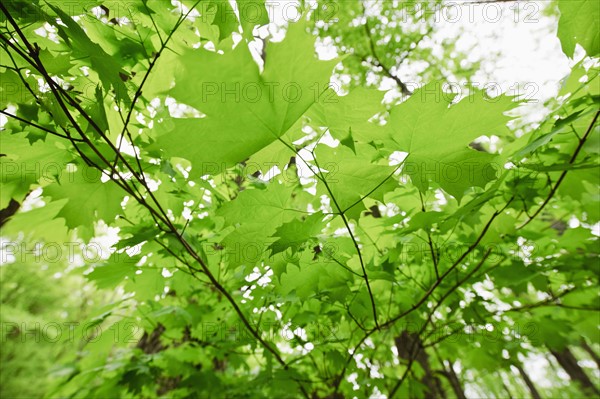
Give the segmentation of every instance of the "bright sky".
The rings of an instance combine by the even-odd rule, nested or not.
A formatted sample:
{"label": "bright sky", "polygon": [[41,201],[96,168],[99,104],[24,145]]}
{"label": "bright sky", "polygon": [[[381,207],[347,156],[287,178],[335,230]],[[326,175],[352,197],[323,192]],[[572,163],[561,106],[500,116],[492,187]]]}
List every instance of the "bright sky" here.
{"label": "bright sky", "polygon": [[529,99],[534,98],[542,101],[556,95],[559,81],[569,73],[569,60],[561,51],[560,42],[556,36],[557,22],[555,18],[544,15],[546,9],[555,4],[547,1],[527,2],[514,3],[470,4],[449,7],[446,18],[440,21],[441,28],[438,36],[447,37],[456,37],[458,48],[467,51],[472,48],[471,57],[475,59],[486,59],[486,54],[497,52],[496,62],[483,64],[484,72],[479,74],[482,84],[496,82],[506,89],[514,88],[516,83],[530,84],[519,93]]}

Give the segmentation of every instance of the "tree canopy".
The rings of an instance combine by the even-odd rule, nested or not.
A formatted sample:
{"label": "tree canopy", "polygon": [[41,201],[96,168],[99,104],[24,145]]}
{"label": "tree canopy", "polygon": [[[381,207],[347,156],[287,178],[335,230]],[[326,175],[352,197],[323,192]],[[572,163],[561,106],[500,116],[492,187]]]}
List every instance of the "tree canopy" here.
{"label": "tree canopy", "polygon": [[[348,1],[272,2],[261,0],[82,0],[72,1],[10,0],[0,3],[0,134],[2,258],[0,289],[2,336],[0,395],[6,398],[338,398],[593,397],[600,394],[599,196],[600,4],[594,0],[560,0],[540,3],[495,1],[463,4],[441,1]],[[556,25],[554,30],[571,68],[557,94],[533,111],[528,97],[495,91],[493,85],[482,85],[482,63],[496,60],[492,50],[478,58],[449,38],[439,41],[440,21],[465,6],[497,7],[526,21],[532,4]],[[527,119],[533,112],[542,112],[539,123]]]}

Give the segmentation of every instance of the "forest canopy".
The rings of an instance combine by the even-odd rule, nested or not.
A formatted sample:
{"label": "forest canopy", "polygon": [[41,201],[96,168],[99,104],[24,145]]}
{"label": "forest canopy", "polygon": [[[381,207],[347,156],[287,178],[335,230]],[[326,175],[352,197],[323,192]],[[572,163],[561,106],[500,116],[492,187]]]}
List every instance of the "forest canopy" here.
{"label": "forest canopy", "polygon": [[[597,397],[600,393],[600,247],[600,126],[600,3],[596,0],[512,1],[371,0],[357,1],[173,0],[7,0],[0,3],[0,245],[1,398],[448,398]],[[515,66],[513,82],[497,82],[503,51],[490,45],[505,42],[504,48],[521,45],[505,27],[546,23],[538,30],[568,71],[552,84],[524,81]],[[475,15],[496,30],[491,42],[472,35]],[[539,62],[530,72],[538,75],[561,66]]]}

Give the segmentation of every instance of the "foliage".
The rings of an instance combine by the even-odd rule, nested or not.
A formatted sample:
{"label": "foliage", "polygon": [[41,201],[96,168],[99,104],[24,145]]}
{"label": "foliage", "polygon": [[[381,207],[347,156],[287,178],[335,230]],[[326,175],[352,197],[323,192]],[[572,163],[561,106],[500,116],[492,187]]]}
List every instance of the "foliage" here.
{"label": "foliage", "polygon": [[[17,258],[2,266],[3,346],[19,349],[19,331],[3,326],[40,316],[46,321],[78,320],[74,339],[63,337],[58,345],[45,343],[38,356],[52,369],[51,384],[32,385],[3,357],[2,376],[18,375],[19,384],[8,385],[2,397],[18,397],[17,391],[48,397],[367,397],[380,394],[402,397],[462,396],[534,395],[525,384],[524,360],[535,356],[565,369],[576,384],[565,383],[549,368],[551,387],[538,388],[545,396],[591,394],[597,391],[583,367],[563,364],[570,354],[593,359],[600,342],[598,327],[598,222],[599,100],[597,6],[596,2],[559,0],[558,35],[567,56],[574,57],[576,42],[588,55],[574,65],[558,96],[548,102],[544,122],[517,132],[509,128],[527,104],[505,95],[493,97],[474,87],[457,94],[442,84],[449,76],[470,78],[478,65],[440,58],[418,45],[436,28],[433,15],[405,7],[416,27],[401,20],[394,2],[344,4],[327,1],[302,5],[299,20],[264,35],[265,25],[274,19],[264,1],[87,1],[71,3],[14,0],[2,3],[0,108],[7,118],[2,129],[2,209],[20,204],[20,210],[2,218],[4,247]],[[413,92],[397,74],[397,68],[415,57],[431,60],[421,77],[425,84]],[[334,42],[339,55],[331,60],[319,60],[314,51],[316,39]],[[380,84],[390,78],[405,98],[384,103]],[[80,287],[82,275],[96,291],[59,298],[70,288]],[[333,73],[352,77],[340,91],[328,86]],[[113,230],[110,254],[98,242]],[[20,365],[38,345],[28,341]],[[76,309],[88,296],[96,298],[84,309]]]}

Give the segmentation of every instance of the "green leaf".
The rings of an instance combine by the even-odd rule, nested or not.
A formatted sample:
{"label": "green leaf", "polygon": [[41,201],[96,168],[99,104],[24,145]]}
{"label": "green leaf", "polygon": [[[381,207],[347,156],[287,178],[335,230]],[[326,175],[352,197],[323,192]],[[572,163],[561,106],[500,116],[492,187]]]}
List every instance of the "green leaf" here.
{"label": "green leaf", "polygon": [[563,51],[569,57],[573,58],[576,44],[580,44],[586,51],[588,56],[594,57],[600,53],[600,4],[595,0],[559,0],[558,5],[560,16],[558,27],[558,36],[560,40]]}
{"label": "green leaf", "polygon": [[348,284],[353,278],[351,274],[335,263],[330,261],[319,260],[313,261],[310,252],[304,252],[299,266],[288,264],[287,272],[281,276],[281,284],[280,289],[283,294],[289,294],[293,292],[301,299],[305,300],[311,297],[322,293],[330,296],[335,299],[343,299],[349,293]]}
{"label": "green leaf", "polygon": [[112,223],[122,210],[121,205],[124,195],[122,189],[112,182],[102,183],[101,174],[96,169],[84,168],[71,173],[63,173],[60,181],[45,188],[44,192],[54,200],[68,199],[67,203],[61,210],[58,215],[66,220],[67,226],[71,229],[77,228],[82,238],[91,238],[94,224],[98,219],[102,219],[108,224]]}
{"label": "green leaf", "polygon": [[[357,220],[362,210],[364,211],[363,198],[367,197],[383,201],[383,194],[394,189],[397,185],[397,181],[392,175],[396,167],[389,166],[387,160],[376,160],[380,156],[371,146],[363,145],[356,147],[356,155],[350,148],[341,146],[334,148],[324,145],[319,145],[315,152],[316,159],[320,168],[326,171],[323,175],[327,183],[327,187],[320,179],[318,185],[318,193],[333,196],[330,206],[334,212],[345,211],[352,218]],[[336,208],[336,202],[340,209]]]}
{"label": "green leaf", "polygon": [[[17,104],[28,103],[34,100],[34,98],[30,91],[26,89],[24,84],[17,73],[14,70],[6,69],[0,73],[0,80],[2,81],[2,85],[0,85],[0,109],[6,109],[9,104]],[[33,83],[31,78],[25,78],[31,87]],[[1,49],[0,54],[2,54]]]}
{"label": "green leaf", "polygon": [[49,73],[53,75],[68,75],[70,69],[75,66],[71,62],[71,57],[67,54],[60,54],[54,55],[51,51],[47,50],[42,50],[39,55],[40,59],[46,68]]}
{"label": "green leaf", "polygon": [[251,39],[253,38],[253,28],[258,25],[261,26],[269,23],[269,15],[265,5],[265,0],[237,0],[238,11],[244,36]]}
{"label": "green leaf", "polygon": [[175,88],[168,93],[181,103],[194,107],[207,116],[202,118],[172,118],[158,124],[157,131],[159,135],[155,148],[164,150],[167,155],[188,159],[193,165],[191,173],[193,177],[222,172],[224,168],[240,162],[276,140],[286,132],[318,98],[318,89],[324,90],[335,61],[321,62],[314,57],[314,39],[304,31],[304,23],[298,23],[290,26],[283,42],[268,44],[264,73],[260,74],[246,44],[242,42],[233,51],[226,51],[223,55],[202,49],[186,51],[181,57],[175,73]]}
{"label": "green leaf", "polygon": [[11,199],[21,202],[29,191],[31,186],[42,179],[48,181],[61,174],[70,157],[69,153],[65,151],[63,143],[50,135],[45,141],[39,140],[31,145],[24,133],[16,134],[8,134],[4,133],[2,137],[2,152],[5,156],[0,157],[1,178],[2,186],[0,197],[0,209],[7,207]]}
{"label": "green leaf", "polygon": [[49,4],[50,8],[55,11],[64,25],[59,24],[52,20],[48,21],[57,28],[59,34],[69,45],[75,52],[88,61],[92,69],[97,72],[106,90],[111,86],[114,91],[115,95],[118,101],[123,103],[127,106],[131,105],[131,100],[129,97],[127,88],[123,81],[123,76],[128,76],[115,59],[105,52],[100,45],[91,41],[81,26],[59,7]]}
{"label": "green leaf", "polygon": [[370,118],[384,111],[382,103],[384,93],[377,90],[362,88],[358,88],[343,96],[337,96],[331,88],[323,93],[316,104],[310,109],[307,115],[311,120],[311,125],[327,127],[334,138],[339,140],[345,145],[354,150],[354,138],[358,139],[363,142],[369,142],[375,140],[382,130],[376,124],[368,122]]}
{"label": "green leaf", "polygon": [[451,105],[452,96],[442,92],[438,83],[432,83],[422,88],[406,101],[392,109],[387,127],[389,135],[399,150],[410,153],[405,161],[404,169],[418,188],[422,191],[427,191],[430,181],[435,181],[447,192],[460,200],[468,187],[483,187],[497,177],[496,172],[500,167],[498,159],[491,154],[481,152],[468,148],[471,142],[481,136],[499,135],[506,130],[506,124],[510,118],[503,114],[515,106],[507,96],[488,100],[483,92],[475,91],[456,104]]}
{"label": "green leaf", "polygon": [[429,232],[433,225],[439,222],[443,214],[440,212],[431,211],[429,212],[419,212],[414,215],[409,222],[408,227],[401,231],[402,234],[406,234],[423,229],[428,232]]}
{"label": "green leaf", "polygon": [[36,208],[25,212],[19,212],[12,216],[6,225],[2,226],[2,234],[7,237],[16,238],[23,233],[23,239],[31,243],[42,241],[50,243],[57,243],[69,240],[68,230],[65,224],[65,220],[59,217],[59,212],[67,203],[68,199],[63,199],[58,201],[54,201],[40,208]]}
{"label": "green leaf", "polygon": [[292,220],[298,213],[291,208],[290,199],[293,189],[277,184],[269,184],[266,190],[257,189],[244,191],[233,201],[227,203],[217,210],[217,215],[224,217],[226,226],[236,226],[222,241],[228,251],[230,260],[236,264],[248,263],[255,264],[267,250],[266,242],[268,237],[275,233],[276,229],[283,224]]}
{"label": "green leaf", "polygon": [[219,40],[222,40],[230,36],[233,32],[237,31],[239,24],[237,17],[229,1],[223,0],[212,0],[208,3],[207,14],[211,16],[214,15],[213,23],[219,28]]}
{"label": "green leaf", "polygon": [[115,252],[106,260],[106,264],[97,266],[94,267],[93,271],[85,275],[87,279],[94,282],[98,288],[113,288],[124,281],[127,278],[132,278],[137,270],[136,263],[140,260],[139,256],[130,257],[126,252]]}
{"label": "green leaf", "polygon": [[273,236],[278,238],[278,240],[272,243],[269,248],[272,254],[276,254],[290,248],[295,252],[310,239],[315,237],[321,230],[324,226],[323,217],[323,213],[316,213],[302,219],[295,219],[289,222],[283,224],[277,228]]}

